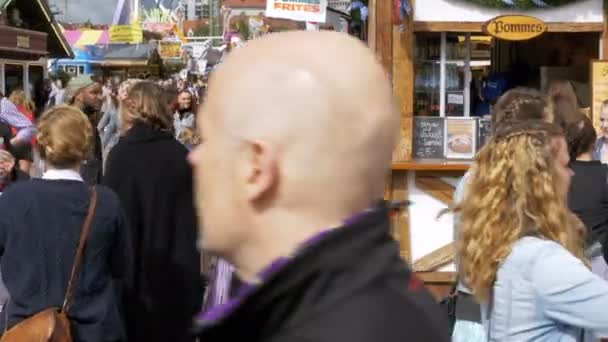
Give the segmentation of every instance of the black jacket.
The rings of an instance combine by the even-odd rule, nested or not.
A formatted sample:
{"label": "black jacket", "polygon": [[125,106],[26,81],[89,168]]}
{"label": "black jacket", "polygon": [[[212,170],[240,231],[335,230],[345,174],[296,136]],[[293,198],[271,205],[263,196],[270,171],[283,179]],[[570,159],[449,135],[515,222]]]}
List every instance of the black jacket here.
{"label": "black jacket", "polygon": [[[9,327],[47,308],[61,307],[84,220],[88,209],[90,189],[81,181],[35,179],[12,184],[0,197],[0,258],[3,279],[11,297],[6,308]],[[98,200],[93,220],[84,250],[81,267],[75,281],[72,304],[69,309],[68,315],[72,324],[72,334],[76,342],[124,341],[124,327],[119,311],[119,302],[113,288],[113,280],[123,279],[128,271],[129,249],[125,219],[118,199],[112,191],[104,187],[97,186]],[[0,331],[3,331],[4,317],[0,322]]]}
{"label": "black jacket", "polygon": [[599,241],[602,242],[605,238],[608,227],[608,167],[597,161],[575,161],[571,161],[571,167],[574,172],[574,175],[571,180],[568,202],[570,208],[586,226],[588,235],[587,244],[589,246]]}
{"label": "black jacket", "polygon": [[192,189],[192,171],[186,160],[187,150],[169,133],[163,133],[141,123],[136,123],[111,151],[108,158],[104,183],[116,191],[125,210],[134,251],[134,277],[130,280],[125,299],[127,330],[130,341],[169,341],[176,342],[193,340],[188,335],[193,316],[200,308],[203,296],[200,272],[200,257],[196,247],[197,231]]}
{"label": "black jacket", "polygon": [[302,250],[286,266],[275,273],[249,296],[230,314],[215,322],[200,324],[200,341],[211,342],[243,341],[252,342],[391,342],[415,341],[419,342],[448,341],[447,325],[438,308],[419,281],[412,275],[400,257],[397,243],[391,237],[387,210],[382,208],[352,224],[333,231],[313,245]]}

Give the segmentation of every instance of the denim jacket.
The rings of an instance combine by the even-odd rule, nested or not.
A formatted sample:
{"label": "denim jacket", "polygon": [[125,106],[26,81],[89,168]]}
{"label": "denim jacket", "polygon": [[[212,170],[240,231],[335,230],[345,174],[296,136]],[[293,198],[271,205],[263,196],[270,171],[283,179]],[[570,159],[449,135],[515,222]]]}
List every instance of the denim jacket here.
{"label": "denim jacket", "polygon": [[534,237],[524,237],[514,244],[511,252],[499,267],[490,304],[482,304],[484,324],[488,332],[489,341],[505,341],[572,342],[585,340],[590,342],[592,337],[608,337],[608,316],[605,311],[608,306],[608,282],[595,275],[578,259],[571,254],[558,243]]}

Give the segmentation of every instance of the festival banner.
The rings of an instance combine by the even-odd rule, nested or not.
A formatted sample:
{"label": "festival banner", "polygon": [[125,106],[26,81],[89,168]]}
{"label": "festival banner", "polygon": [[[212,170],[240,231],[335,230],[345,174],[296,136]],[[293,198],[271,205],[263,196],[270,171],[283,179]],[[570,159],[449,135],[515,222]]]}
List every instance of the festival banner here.
{"label": "festival banner", "polygon": [[144,29],[144,30],[157,33],[161,33],[165,34],[173,31],[176,24],[172,23],[155,23],[147,22],[142,25]]}
{"label": "festival banner", "polygon": [[591,62],[591,104],[591,117],[597,132],[600,133],[600,116],[603,105],[608,99],[608,60],[597,60]]}
{"label": "festival banner", "polygon": [[266,16],[270,17],[288,19],[299,21],[322,23],[325,23],[326,19],[328,0],[267,0]]}
{"label": "festival banner", "polygon": [[161,58],[180,58],[181,56],[182,44],[180,41],[160,41],[158,51],[159,49],[159,54]]}
{"label": "festival banner", "polygon": [[116,25],[110,26],[108,34],[109,34],[109,41],[112,43],[132,43],[134,44],[143,42],[143,32],[141,28],[137,23],[132,25]]}

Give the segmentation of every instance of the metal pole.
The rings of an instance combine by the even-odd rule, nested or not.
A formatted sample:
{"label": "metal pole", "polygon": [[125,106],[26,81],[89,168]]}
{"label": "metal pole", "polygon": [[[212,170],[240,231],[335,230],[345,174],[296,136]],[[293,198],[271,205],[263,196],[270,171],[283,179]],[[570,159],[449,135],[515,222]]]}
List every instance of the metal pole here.
{"label": "metal pole", "polygon": [[214,15],[214,2],[213,0],[209,0],[208,4],[209,8],[209,18],[208,22],[209,28],[209,35],[211,36],[215,36],[215,32]]}

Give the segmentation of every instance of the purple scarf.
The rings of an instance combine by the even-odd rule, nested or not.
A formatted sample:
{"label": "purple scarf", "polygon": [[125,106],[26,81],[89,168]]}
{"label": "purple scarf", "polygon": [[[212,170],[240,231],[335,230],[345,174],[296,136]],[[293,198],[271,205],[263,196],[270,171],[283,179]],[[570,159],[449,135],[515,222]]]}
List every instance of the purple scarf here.
{"label": "purple scarf", "polygon": [[[202,311],[195,317],[195,326],[198,328],[203,328],[216,322],[227,316],[232,312],[261,285],[257,284],[243,284],[234,298],[229,299],[230,285],[234,268],[226,262],[220,259],[214,271],[211,275],[210,285]],[[286,257],[279,257],[258,274],[262,284],[275,274],[285,267],[291,259]],[[323,230],[301,244],[294,255],[297,255],[299,251],[316,244],[337,227]],[[369,209],[343,220],[343,225],[350,225],[360,220],[370,214],[376,212],[376,209]]]}

